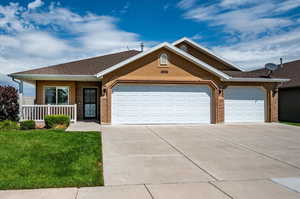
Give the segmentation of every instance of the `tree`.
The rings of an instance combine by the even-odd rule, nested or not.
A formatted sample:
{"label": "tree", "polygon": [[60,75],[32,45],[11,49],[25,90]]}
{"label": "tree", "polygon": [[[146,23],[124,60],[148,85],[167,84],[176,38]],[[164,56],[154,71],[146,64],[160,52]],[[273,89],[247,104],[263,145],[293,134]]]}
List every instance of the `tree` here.
{"label": "tree", "polygon": [[0,86],[0,121],[7,120],[18,121],[19,119],[19,107],[18,98],[19,98],[17,89],[11,86]]}

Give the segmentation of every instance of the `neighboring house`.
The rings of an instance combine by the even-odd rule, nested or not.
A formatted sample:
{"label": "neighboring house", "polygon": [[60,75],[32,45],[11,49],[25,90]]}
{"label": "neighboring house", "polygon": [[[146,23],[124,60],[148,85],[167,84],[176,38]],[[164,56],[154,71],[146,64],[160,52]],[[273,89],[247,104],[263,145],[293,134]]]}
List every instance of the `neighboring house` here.
{"label": "neighboring house", "polygon": [[[278,77],[287,78],[291,80],[287,82],[283,82],[283,83],[279,85],[279,120],[282,121],[296,122],[300,122],[300,60],[296,60],[298,61],[294,61],[283,64],[282,67],[279,68],[270,75],[274,78]],[[263,74],[267,74],[267,71],[264,69],[263,69],[255,71]]]}
{"label": "neighboring house", "polygon": [[172,44],[162,43],[144,52],[132,50],[68,63],[21,72],[10,74],[15,78],[34,83],[36,87],[36,104],[77,104],[77,120],[97,119],[103,124],[146,124],[169,123],[205,123],[250,122],[278,122],[278,97],[277,88],[280,83],[288,81],[289,79],[264,77],[248,72],[220,57],[196,43],[186,38],[182,38]]}

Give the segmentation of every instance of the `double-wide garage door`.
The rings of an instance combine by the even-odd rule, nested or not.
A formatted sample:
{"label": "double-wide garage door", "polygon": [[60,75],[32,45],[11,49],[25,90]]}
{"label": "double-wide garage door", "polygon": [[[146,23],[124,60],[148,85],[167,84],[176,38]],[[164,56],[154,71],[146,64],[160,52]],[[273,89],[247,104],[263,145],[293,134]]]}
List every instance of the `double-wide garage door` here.
{"label": "double-wide garage door", "polygon": [[192,85],[136,85],[120,84],[113,87],[112,94],[112,124],[153,124],[166,123],[164,124],[173,123],[211,123],[211,91],[208,86]]}
{"label": "double-wide garage door", "polygon": [[265,104],[266,92],[262,88],[256,87],[229,87],[225,89],[224,98],[225,108],[224,106],[225,116],[225,123],[234,122],[265,122]]}

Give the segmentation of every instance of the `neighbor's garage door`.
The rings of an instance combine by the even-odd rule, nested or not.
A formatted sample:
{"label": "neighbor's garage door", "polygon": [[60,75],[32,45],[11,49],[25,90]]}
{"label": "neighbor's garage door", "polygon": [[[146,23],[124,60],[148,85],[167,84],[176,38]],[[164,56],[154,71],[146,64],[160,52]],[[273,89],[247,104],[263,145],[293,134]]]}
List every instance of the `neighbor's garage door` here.
{"label": "neighbor's garage door", "polygon": [[224,99],[225,101],[225,122],[265,122],[265,102],[266,94],[264,90],[260,88],[256,87],[229,87],[225,89]]}
{"label": "neighbor's garage door", "polygon": [[173,123],[210,123],[211,93],[208,86],[188,85],[131,85],[121,84],[113,87],[112,98],[112,124],[142,124]]}

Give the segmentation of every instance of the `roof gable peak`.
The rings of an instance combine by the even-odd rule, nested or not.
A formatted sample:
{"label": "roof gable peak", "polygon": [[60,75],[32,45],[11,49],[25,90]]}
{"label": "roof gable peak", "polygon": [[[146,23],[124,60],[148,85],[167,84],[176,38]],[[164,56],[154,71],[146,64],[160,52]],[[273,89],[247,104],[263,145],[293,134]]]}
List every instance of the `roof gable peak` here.
{"label": "roof gable peak", "polygon": [[178,44],[183,43],[181,42],[186,42],[195,48],[216,59],[226,65],[239,70],[243,72],[246,70],[235,64],[234,64],[226,59],[216,54],[210,50],[203,46],[186,37],[182,37],[182,38],[173,42],[172,45],[175,46]]}

